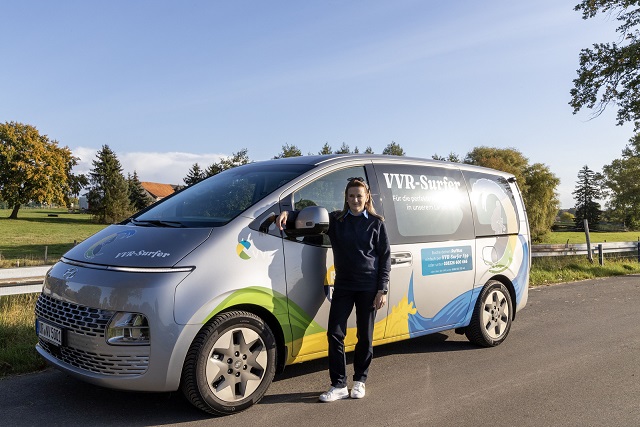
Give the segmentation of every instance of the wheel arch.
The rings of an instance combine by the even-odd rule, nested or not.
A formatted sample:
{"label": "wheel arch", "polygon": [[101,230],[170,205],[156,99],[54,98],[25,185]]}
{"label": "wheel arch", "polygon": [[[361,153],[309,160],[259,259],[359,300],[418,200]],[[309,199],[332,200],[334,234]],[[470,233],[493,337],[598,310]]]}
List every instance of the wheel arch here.
{"label": "wheel arch", "polygon": [[511,319],[514,320],[516,316],[516,309],[515,311],[516,303],[516,295],[515,288],[511,280],[507,277],[503,275],[495,275],[489,279],[488,283],[493,280],[500,282],[506,287],[509,293],[514,309],[512,310]]}

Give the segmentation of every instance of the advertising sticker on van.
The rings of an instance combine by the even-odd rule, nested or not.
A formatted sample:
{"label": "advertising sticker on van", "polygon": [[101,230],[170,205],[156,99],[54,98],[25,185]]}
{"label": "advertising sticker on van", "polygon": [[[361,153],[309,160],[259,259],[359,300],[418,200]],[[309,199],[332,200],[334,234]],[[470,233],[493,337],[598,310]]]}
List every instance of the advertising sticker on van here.
{"label": "advertising sticker on van", "polygon": [[473,270],[472,254],[472,250],[471,246],[458,246],[456,247],[434,248],[426,248],[421,250],[422,268],[422,276]]}

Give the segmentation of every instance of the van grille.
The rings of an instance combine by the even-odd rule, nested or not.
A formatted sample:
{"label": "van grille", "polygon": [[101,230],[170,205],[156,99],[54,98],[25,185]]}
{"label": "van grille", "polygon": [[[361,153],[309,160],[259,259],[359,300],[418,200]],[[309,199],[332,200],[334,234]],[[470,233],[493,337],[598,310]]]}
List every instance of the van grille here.
{"label": "van grille", "polygon": [[105,337],[105,333],[108,323],[115,312],[111,311],[87,307],[68,302],[58,300],[43,294],[41,294],[37,300],[35,312],[37,317],[52,322],[76,333],[84,335],[99,337]]}
{"label": "van grille", "polygon": [[[147,370],[149,362],[149,348],[107,346],[105,339],[107,326],[115,311],[111,311],[88,307],[56,299],[41,293],[35,308],[36,317],[64,328],[67,338],[65,345],[59,347],[41,339],[39,341],[40,347],[48,353],[60,361],[81,369],[100,374],[122,376],[143,374]],[[97,345],[116,351],[122,354],[107,354],[103,351],[88,351],[73,346],[77,340],[73,338],[79,335],[84,336],[84,340],[99,341]]]}

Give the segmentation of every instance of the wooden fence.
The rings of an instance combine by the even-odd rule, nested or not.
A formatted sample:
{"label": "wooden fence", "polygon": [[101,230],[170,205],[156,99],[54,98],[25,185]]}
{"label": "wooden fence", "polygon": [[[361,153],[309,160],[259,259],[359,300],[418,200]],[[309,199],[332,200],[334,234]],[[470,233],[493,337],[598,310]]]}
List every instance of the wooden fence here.
{"label": "wooden fence", "polygon": [[585,255],[591,259],[597,253],[600,265],[604,264],[604,254],[615,253],[634,253],[640,263],[640,241],[637,242],[621,242],[601,243],[593,245],[589,244],[544,244],[532,245],[532,257],[561,256]]}

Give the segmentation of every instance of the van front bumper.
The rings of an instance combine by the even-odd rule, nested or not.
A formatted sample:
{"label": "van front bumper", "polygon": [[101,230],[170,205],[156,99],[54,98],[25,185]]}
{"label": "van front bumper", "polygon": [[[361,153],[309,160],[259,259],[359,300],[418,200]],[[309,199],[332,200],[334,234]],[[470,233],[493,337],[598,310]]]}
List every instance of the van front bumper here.
{"label": "van front bumper", "polygon": [[[112,270],[73,263],[59,262],[51,270],[45,279],[43,290],[36,305],[36,322],[38,331],[45,323],[49,329],[60,330],[61,340],[54,340],[40,335],[36,349],[51,365],[75,377],[87,382],[110,388],[139,391],[171,391],[178,390],[183,363],[190,344],[202,325],[179,325],[174,321],[173,306],[175,288],[188,275],[190,271],[137,272]],[[148,345],[113,345],[108,342],[108,326],[117,312],[140,313],[147,318],[150,338]]]}

